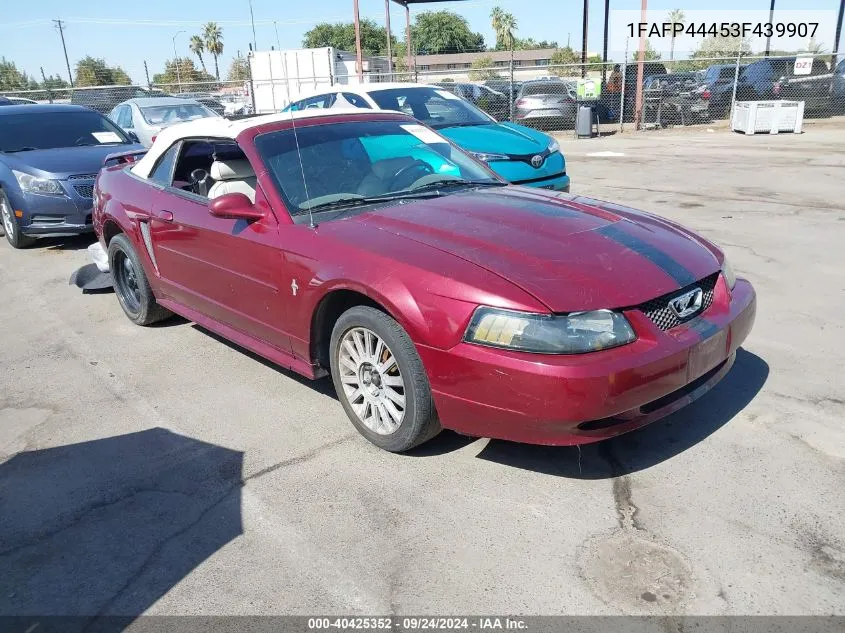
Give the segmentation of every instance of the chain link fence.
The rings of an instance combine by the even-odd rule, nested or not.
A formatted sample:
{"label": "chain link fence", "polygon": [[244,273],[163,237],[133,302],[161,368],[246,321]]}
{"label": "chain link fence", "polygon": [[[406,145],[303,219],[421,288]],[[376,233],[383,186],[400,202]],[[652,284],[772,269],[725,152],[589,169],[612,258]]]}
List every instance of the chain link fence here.
{"label": "chain link fence", "polygon": [[[307,99],[315,94],[342,93],[343,86],[413,82],[433,85],[475,105],[500,121],[511,121],[550,131],[572,130],[580,107],[590,107],[592,119],[603,131],[687,126],[728,121],[737,102],[762,101],[803,101],[805,118],[811,121],[845,115],[845,59],[833,59],[830,54],[801,55],[797,56],[770,56],[748,55],[634,63],[550,64],[548,60],[535,60],[529,65],[520,60],[497,61],[491,65],[464,63],[448,64],[448,68],[432,68],[423,55],[415,58],[411,68],[389,73],[383,57],[367,65],[360,81],[354,65],[333,69],[324,75],[300,74],[288,68],[261,67],[246,63],[246,78],[238,81],[190,81],[190,74],[165,83],[149,82],[143,85],[51,86],[46,79],[40,87],[2,88],[10,85],[0,76],[0,94],[16,102],[69,103],[89,106],[107,115],[124,100],[141,97],[170,96],[196,100],[222,116],[235,117],[279,111],[294,102],[305,108],[331,106],[335,101]],[[596,96],[578,90],[578,79],[591,79]]]}

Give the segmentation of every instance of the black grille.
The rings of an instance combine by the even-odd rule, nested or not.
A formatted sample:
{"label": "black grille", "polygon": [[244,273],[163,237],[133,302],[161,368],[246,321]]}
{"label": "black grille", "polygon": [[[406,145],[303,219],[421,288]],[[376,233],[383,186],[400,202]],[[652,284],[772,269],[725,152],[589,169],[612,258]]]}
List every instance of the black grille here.
{"label": "black grille", "polygon": [[[689,285],[679,290],[648,301],[634,307],[644,313],[660,330],[665,331],[670,329],[701,314],[709,308],[712,303],[715,287],[719,273],[717,272],[699,281]],[[700,311],[685,319],[679,319],[669,306],[670,300],[691,290],[696,287],[701,288],[703,292],[702,307]]]}
{"label": "black grille", "polygon": [[78,174],[69,176],[68,180],[94,180],[98,174]]}
{"label": "black grille", "polygon": [[84,198],[92,198],[93,194],[94,184],[88,185],[74,185],[74,188],[79,195]]}

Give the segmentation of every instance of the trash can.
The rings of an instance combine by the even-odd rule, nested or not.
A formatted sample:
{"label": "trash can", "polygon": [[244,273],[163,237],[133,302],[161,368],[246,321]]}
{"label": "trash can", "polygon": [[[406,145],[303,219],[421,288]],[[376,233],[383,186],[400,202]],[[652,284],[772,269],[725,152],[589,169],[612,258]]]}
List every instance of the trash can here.
{"label": "trash can", "polygon": [[582,104],[578,107],[575,126],[576,136],[579,138],[591,138],[593,135],[594,104]]}

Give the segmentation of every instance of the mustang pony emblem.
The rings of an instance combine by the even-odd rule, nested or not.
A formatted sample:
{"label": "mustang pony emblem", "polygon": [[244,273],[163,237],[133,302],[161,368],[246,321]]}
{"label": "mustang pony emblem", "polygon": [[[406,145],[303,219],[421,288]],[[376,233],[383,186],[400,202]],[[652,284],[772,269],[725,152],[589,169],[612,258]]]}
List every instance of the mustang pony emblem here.
{"label": "mustang pony emblem", "polygon": [[696,313],[701,309],[703,302],[703,291],[698,286],[690,291],[672,299],[669,302],[669,306],[679,319],[683,319]]}

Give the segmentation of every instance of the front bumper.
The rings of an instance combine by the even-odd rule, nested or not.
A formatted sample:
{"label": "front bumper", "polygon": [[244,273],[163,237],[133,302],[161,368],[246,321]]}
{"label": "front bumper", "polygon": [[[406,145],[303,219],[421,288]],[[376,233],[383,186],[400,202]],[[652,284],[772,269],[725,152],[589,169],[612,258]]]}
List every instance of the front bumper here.
{"label": "front bumper", "polygon": [[93,231],[92,217],[92,200],[78,195],[75,191],[64,196],[48,196],[19,193],[12,202],[14,209],[22,212],[22,217],[17,220],[22,235],[44,237],[55,235],[72,235],[86,233]]}
{"label": "front bumper", "polygon": [[634,309],[625,313],[639,337],[634,343],[601,352],[571,356],[546,356],[498,350],[465,343],[448,350],[417,346],[431,383],[433,396],[442,425],[463,434],[536,444],[567,445],[590,443],[631,431],[672,413],[706,393],[730,370],[736,351],[751,330],[756,312],[756,295],[750,283],[740,279],[731,293],[720,275],[712,304],[701,316],[667,331],[660,331],[644,314]]}

